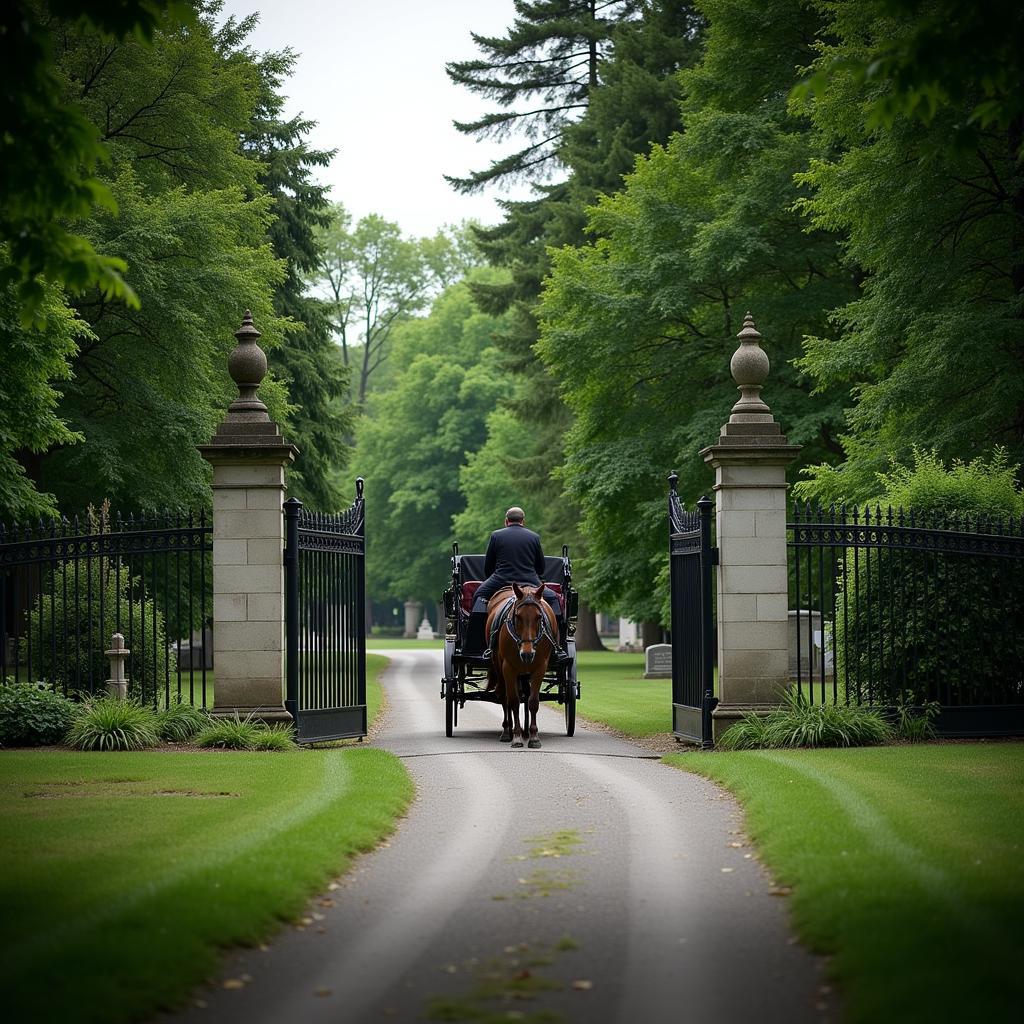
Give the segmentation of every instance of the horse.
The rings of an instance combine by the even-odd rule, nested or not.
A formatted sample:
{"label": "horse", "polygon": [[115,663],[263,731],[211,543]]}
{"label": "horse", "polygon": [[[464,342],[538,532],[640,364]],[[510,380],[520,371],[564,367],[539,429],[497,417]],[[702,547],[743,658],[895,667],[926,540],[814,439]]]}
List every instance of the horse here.
{"label": "horse", "polygon": [[529,715],[529,748],[540,748],[536,720],[539,703],[539,690],[556,643],[557,621],[553,610],[543,596],[545,587],[543,583],[539,586],[513,584],[511,598],[507,587],[498,592],[488,601],[487,636],[491,638],[491,662],[488,672],[488,690],[497,689],[502,682],[504,713],[501,742],[510,742],[513,748],[522,748],[524,732],[519,719],[519,702],[528,699]]}

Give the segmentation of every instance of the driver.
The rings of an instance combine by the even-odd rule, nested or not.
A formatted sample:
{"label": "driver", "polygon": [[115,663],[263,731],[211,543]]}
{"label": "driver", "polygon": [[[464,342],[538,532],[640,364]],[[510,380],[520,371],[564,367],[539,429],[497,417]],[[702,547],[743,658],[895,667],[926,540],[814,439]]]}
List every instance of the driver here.
{"label": "driver", "polygon": [[[467,640],[467,647],[474,652],[487,646],[484,637],[487,614],[487,602],[496,592],[515,583],[540,585],[545,569],[545,558],[539,535],[525,527],[525,514],[522,508],[513,505],[505,514],[504,528],[493,532],[490,537],[485,556],[484,572],[488,575],[476,591]],[[545,588],[544,597],[558,615],[560,611],[559,599],[553,591]],[[555,660],[565,656],[560,641],[553,655]]]}
{"label": "driver", "polygon": [[474,611],[486,611],[487,602],[497,591],[514,583],[539,585],[545,568],[545,559],[539,535],[526,528],[524,510],[514,505],[505,513],[504,528],[491,533],[486,552],[484,570],[487,576],[475,594]]}

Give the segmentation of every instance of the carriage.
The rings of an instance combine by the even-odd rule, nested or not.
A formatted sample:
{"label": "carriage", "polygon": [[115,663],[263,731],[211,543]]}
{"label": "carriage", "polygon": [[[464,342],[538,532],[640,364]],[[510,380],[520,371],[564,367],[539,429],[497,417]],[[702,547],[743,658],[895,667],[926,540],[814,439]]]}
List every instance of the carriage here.
{"label": "carriage", "polygon": [[[489,659],[486,653],[486,637],[471,635],[470,622],[475,593],[484,577],[484,554],[460,554],[457,542],[453,546],[451,583],[443,597],[446,622],[444,657],[444,674],[441,680],[441,696],[445,703],[446,736],[451,737],[458,720],[458,712],[469,701],[502,702],[497,693],[486,691]],[[581,691],[577,675],[575,633],[579,595],[571,588],[571,567],[567,546],[563,546],[561,556],[546,556],[543,583],[555,597],[550,600],[558,622],[559,636],[565,655],[557,660],[552,656],[539,693],[540,700],[556,701],[563,706],[566,736],[573,736],[575,728],[576,704]]]}

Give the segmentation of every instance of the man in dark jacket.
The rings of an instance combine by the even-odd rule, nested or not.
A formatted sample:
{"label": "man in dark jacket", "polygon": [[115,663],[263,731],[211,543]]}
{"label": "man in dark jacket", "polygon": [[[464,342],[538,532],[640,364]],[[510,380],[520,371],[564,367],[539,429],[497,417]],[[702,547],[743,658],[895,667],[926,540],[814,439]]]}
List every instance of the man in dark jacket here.
{"label": "man in dark jacket", "polygon": [[[522,509],[514,506],[506,512],[504,528],[491,533],[485,556],[484,572],[488,575],[476,591],[467,640],[467,648],[471,651],[481,651],[486,645],[485,633],[488,601],[498,591],[515,583],[537,585],[541,583],[545,569],[545,559],[539,535],[525,527],[525,515]],[[553,591],[545,590],[544,597],[559,615],[559,600]],[[560,644],[555,651],[556,659],[565,656]]]}
{"label": "man in dark jacket", "polygon": [[525,527],[525,514],[520,507],[511,507],[505,515],[504,528],[491,533],[486,552],[484,570],[487,576],[476,592],[474,611],[486,611],[486,602],[499,590],[514,583],[539,585],[545,569],[545,559],[539,535]]}

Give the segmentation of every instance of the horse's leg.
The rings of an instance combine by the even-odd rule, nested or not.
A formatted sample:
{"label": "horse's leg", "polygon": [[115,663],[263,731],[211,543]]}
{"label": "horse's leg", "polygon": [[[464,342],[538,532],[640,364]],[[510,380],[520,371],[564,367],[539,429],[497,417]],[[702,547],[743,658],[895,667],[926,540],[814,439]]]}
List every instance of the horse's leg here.
{"label": "horse's leg", "polygon": [[534,673],[531,679],[529,706],[529,734],[528,747],[532,749],[540,748],[541,744],[538,738],[537,716],[539,707],[539,692],[544,673],[543,669]]}
{"label": "horse's leg", "polygon": [[[502,698],[503,718],[500,742],[510,742],[512,738],[511,723],[511,716],[509,711],[507,698]],[[499,685],[503,680],[493,663],[488,668],[488,691],[494,691],[496,695],[501,695],[504,691],[498,689]]]}
{"label": "horse's leg", "polygon": [[519,705],[520,701],[517,675],[506,661],[503,665],[503,672],[505,684],[506,705],[510,709],[513,723],[513,729],[512,748],[521,748],[523,744],[523,733],[519,717]]}

